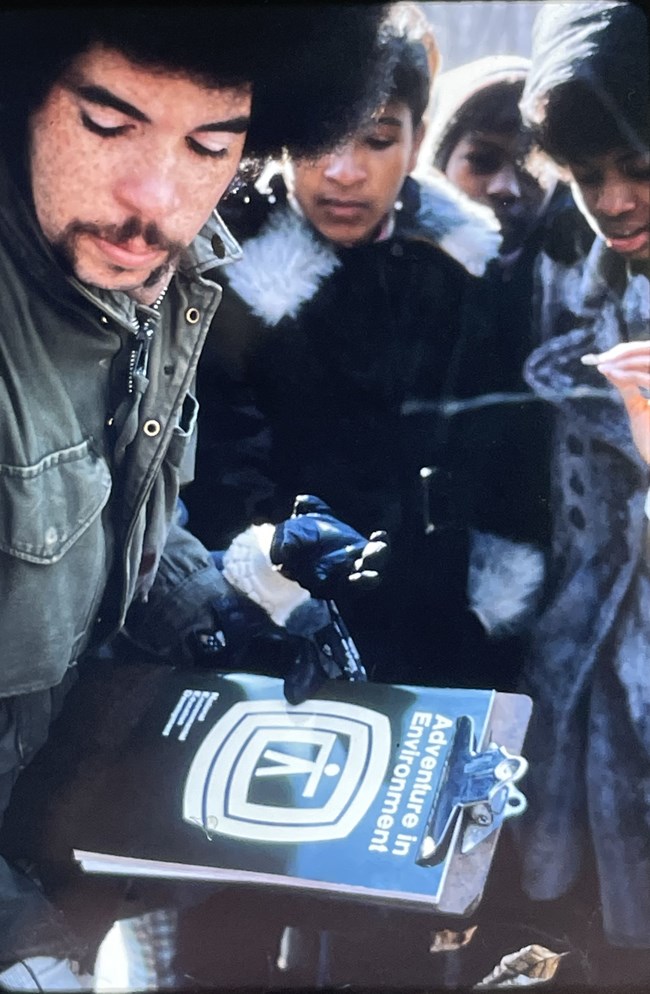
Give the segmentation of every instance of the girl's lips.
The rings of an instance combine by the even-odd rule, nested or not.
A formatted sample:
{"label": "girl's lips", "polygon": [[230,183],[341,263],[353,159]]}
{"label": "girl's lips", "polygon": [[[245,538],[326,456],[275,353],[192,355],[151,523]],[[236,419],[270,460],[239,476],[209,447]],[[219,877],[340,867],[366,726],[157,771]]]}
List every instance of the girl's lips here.
{"label": "girl's lips", "polygon": [[137,270],[148,267],[160,262],[166,257],[167,253],[161,249],[154,249],[150,247],[141,248],[142,242],[131,242],[116,244],[106,240],[98,236],[92,235],[92,239],[106,258],[114,264],[126,269],[133,269]]}
{"label": "girl's lips", "polygon": [[363,215],[367,209],[365,204],[357,202],[343,203],[345,202],[327,202],[322,205],[322,208],[326,214],[332,217],[342,219],[352,219],[357,218]]}
{"label": "girl's lips", "polygon": [[317,199],[317,205],[320,210],[330,217],[343,219],[360,217],[366,213],[371,209],[371,203],[366,200],[351,198],[322,196]]}
{"label": "girl's lips", "polygon": [[615,251],[625,254],[638,252],[646,248],[650,247],[650,229],[646,228],[639,232],[624,236],[613,237],[609,235],[606,236],[606,241],[609,247]]}

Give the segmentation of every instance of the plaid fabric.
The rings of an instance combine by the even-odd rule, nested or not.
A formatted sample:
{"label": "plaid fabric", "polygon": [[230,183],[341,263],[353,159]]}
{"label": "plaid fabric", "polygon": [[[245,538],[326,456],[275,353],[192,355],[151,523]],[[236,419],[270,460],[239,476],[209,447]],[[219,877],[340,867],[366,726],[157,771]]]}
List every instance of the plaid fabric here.
{"label": "plaid fabric", "polygon": [[96,970],[96,991],[130,990],[135,991],[155,991],[163,989],[172,989],[178,985],[173,963],[176,947],[178,912],[174,909],[164,908],[115,923],[110,950],[103,958],[100,950]]}

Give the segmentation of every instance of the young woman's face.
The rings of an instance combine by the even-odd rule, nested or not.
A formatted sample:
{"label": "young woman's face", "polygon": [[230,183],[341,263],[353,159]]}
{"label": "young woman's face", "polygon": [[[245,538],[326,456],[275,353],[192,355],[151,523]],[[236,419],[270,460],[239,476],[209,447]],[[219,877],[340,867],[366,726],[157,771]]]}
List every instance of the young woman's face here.
{"label": "young woman's face", "polygon": [[422,137],[422,127],[414,129],[410,108],[400,101],[391,101],[344,145],[332,152],[312,161],[300,160],[293,162],[287,172],[289,185],[308,220],[325,237],[340,245],[348,246],[371,240],[393,207],[406,177],[414,167]]}
{"label": "young woman's face", "polygon": [[629,260],[647,260],[650,255],[650,152],[642,153],[629,147],[620,147],[608,153],[570,161],[569,166],[573,179],[576,198],[596,231],[604,237],[609,247]]}
{"label": "young woman's face", "polygon": [[448,179],[473,199],[492,208],[502,228],[503,240],[502,252],[507,254],[520,246],[533,226],[546,193],[537,179],[525,167],[526,157],[530,150],[530,141],[520,132],[511,130],[506,132],[486,131],[471,131],[462,135],[450,154],[445,170]]}

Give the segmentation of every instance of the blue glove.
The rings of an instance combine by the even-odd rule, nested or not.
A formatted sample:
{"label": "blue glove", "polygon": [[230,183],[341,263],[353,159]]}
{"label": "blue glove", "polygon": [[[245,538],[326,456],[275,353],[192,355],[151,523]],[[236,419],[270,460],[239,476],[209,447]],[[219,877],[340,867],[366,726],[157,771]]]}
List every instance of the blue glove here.
{"label": "blue glove", "polygon": [[270,549],[270,560],[287,579],[295,580],[314,597],[327,599],[336,597],[347,584],[363,589],[373,587],[381,581],[380,573],[388,556],[388,539],[385,531],[376,531],[367,539],[353,528],[333,516],[331,508],[318,498],[310,495],[301,495],[296,498],[292,517],[276,526]]}
{"label": "blue glove", "polygon": [[235,538],[218,563],[222,568],[224,578],[251,603],[248,610],[238,603],[214,605],[221,617],[221,625],[212,632],[200,632],[198,641],[202,652],[212,655],[217,665],[229,665],[247,654],[267,671],[272,670],[269,649],[285,675],[285,696],[293,705],[311,696],[326,679],[365,680],[366,675],[355,646],[333,601],[333,596],[347,583],[362,589],[379,583],[381,569],[389,551],[385,532],[375,532],[369,540],[354,529],[334,517],[330,508],[316,497],[301,496],[296,499],[292,518],[276,526],[265,524],[252,526]]}

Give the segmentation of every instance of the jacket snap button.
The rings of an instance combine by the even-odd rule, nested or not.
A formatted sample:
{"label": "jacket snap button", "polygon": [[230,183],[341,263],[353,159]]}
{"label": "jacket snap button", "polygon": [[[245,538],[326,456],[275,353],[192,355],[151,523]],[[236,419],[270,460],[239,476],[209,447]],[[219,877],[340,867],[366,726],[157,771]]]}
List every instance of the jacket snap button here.
{"label": "jacket snap button", "polygon": [[161,430],[161,425],[157,420],[153,419],[149,419],[144,423],[143,428],[143,432],[149,437],[154,437],[158,435]]}
{"label": "jacket snap button", "polygon": [[191,324],[196,324],[200,319],[200,313],[197,308],[191,307],[186,310],[185,317],[186,321]]}
{"label": "jacket snap button", "polygon": [[109,323],[109,318],[104,314],[103,313],[100,317],[100,322],[104,325],[108,325]]}
{"label": "jacket snap button", "polygon": [[57,530],[51,526],[46,529],[44,537],[45,545],[50,546],[56,543],[58,537]]}

